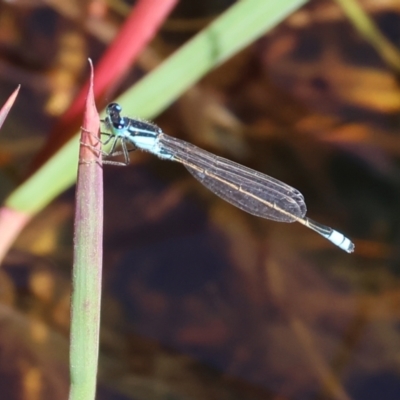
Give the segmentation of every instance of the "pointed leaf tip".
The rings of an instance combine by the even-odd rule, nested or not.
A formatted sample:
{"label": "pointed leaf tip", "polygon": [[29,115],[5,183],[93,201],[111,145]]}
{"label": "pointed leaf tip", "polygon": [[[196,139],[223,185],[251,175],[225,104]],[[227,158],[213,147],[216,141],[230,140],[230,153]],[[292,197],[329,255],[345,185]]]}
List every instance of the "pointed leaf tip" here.
{"label": "pointed leaf tip", "polygon": [[8,99],[3,106],[0,111],[0,128],[1,128],[9,112],[15,101],[20,89],[21,85],[18,85],[14,92],[11,95]]}

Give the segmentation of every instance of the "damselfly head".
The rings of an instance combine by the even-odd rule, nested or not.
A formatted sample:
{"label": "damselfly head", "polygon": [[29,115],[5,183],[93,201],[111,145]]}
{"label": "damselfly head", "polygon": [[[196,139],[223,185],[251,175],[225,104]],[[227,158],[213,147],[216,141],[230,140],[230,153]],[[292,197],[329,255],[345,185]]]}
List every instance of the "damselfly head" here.
{"label": "damselfly head", "polygon": [[107,125],[113,129],[118,130],[124,129],[127,125],[127,123],[124,118],[120,115],[122,108],[119,104],[115,103],[111,103],[107,106],[106,110],[107,116],[105,121]]}
{"label": "damselfly head", "polygon": [[122,107],[117,103],[111,103],[107,105],[106,111],[108,115],[117,114],[119,115],[121,113],[122,109]]}

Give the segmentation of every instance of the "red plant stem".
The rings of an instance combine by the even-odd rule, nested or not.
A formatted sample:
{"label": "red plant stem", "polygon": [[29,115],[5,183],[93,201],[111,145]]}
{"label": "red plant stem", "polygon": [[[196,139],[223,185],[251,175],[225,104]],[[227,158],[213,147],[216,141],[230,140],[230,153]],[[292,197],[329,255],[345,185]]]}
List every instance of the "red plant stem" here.
{"label": "red plant stem", "polygon": [[[103,104],[102,98],[107,89],[120,79],[129,69],[134,61],[142,50],[154,36],[162,23],[173,8],[178,0],[138,0],[117,36],[95,68],[96,84],[94,91],[95,100],[97,104]],[[87,82],[75,99],[73,103],[60,119],[52,131],[45,146],[35,159],[32,165],[31,173],[35,172],[46,160],[70,138],[79,127],[82,119],[83,108],[88,88]]]}

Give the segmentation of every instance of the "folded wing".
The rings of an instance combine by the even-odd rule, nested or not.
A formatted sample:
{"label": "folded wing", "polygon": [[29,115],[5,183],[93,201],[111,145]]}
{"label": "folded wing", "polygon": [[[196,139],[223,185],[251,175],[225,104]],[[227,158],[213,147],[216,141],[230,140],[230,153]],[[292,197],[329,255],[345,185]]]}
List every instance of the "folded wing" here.
{"label": "folded wing", "polygon": [[203,150],[191,144],[161,133],[158,139],[160,148],[167,153],[173,155],[172,160],[182,163],[194,177],[210,190],[228,202],[245,211],[256,216],[282,222],[293,222],[304,217],[307,211],[303,195],[296,189],[278,180],[246,167]]}

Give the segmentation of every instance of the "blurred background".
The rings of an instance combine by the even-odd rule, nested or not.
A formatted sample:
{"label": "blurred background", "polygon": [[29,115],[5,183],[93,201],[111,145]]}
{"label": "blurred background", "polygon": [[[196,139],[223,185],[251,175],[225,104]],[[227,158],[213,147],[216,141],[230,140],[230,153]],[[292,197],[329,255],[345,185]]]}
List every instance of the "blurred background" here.
{"label": "blurred background", "polygon": [[[334,0],[311,0],[267,34],[205,76],[154,120],[165,132],[288,183],[304,193],[310,217],[342,232],[356,243],[355,253],[349,255],[300,224],[285,224],[261,219],[242,212],[210,193],[181,166],[138,151],[131,154],[132,164],[127,167],[104,166],[105,212],[103,298],[98,399],[319,399],[387,400],[400,398],[400,66],[389,65],[376,48],[362,36]],[[30,173],[43,146],[50,140],[49,132],[74,99],[88,76],[87,58],[99,61],[134,4],[117,0],[70,1],[50,0],[9,0],[0,2],[0,105],[20,83],[19,96],[0,134],[0,196],[4,200]],[[71,280],[74,191],[72,187],[34,217],[19,236],[6,256],[0,274],[0,398],[4,399],[66,399],[68,390],[68,341]],[[180,0],[157,34],[119,84],[103,96],[105,104],[141,78],[235,2],[231,0],[208,1]],[[391,44],[400,45],[400,4],[395,0],[361,0],[357,2]]]}

